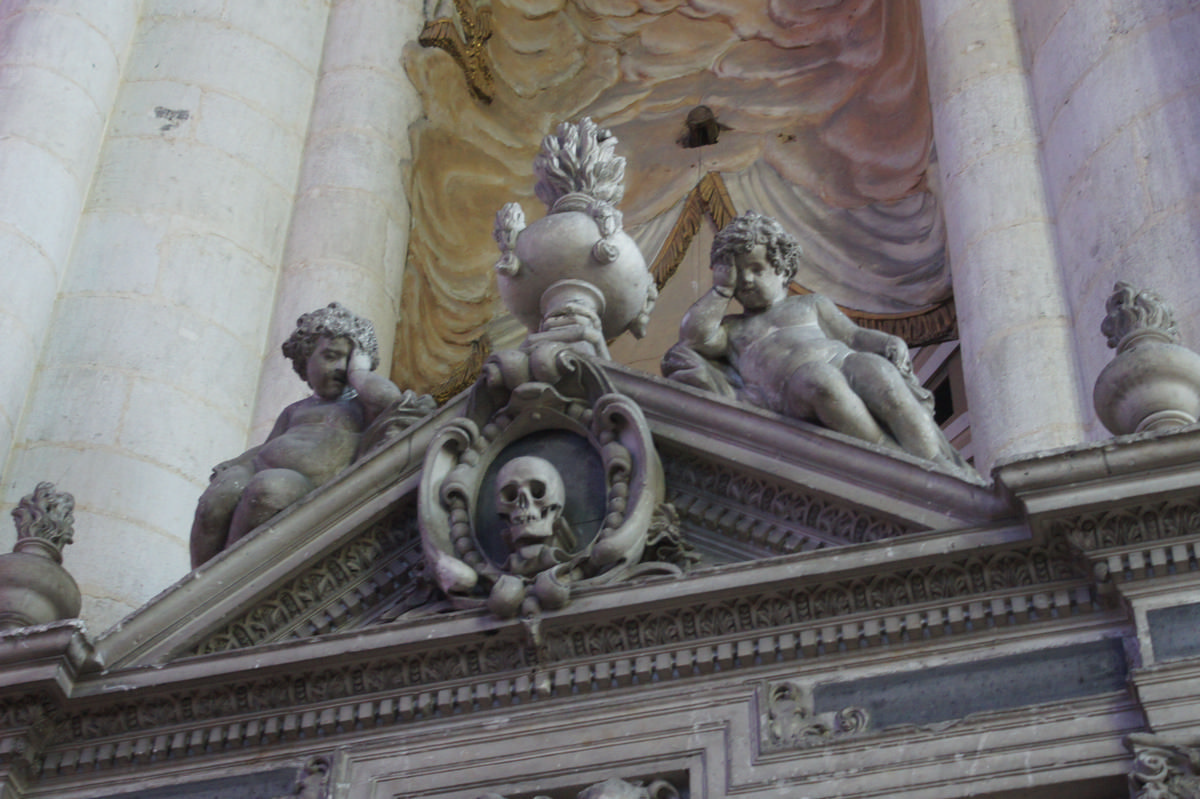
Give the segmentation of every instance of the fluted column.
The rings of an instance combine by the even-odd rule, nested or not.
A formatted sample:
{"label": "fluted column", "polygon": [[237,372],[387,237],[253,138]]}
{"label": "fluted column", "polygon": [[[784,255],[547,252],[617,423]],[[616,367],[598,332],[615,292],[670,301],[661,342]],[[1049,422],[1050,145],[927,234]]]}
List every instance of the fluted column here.
{"label": "fluted column", "polygon": [[335,0],[332,6],[321,71],[304,156],[304,162],[280,279],[268,348],[261,379],[252,440],[264,439],[281,409],[308,392],[279,353],[279,345],[292,332],[298,315],[336,300],[375,322],[384,371],[390,363],[409,228],[409,208],[404,186],[403,163],[411,158],[408,127],[420,114],[420,103],[400,60],[405,43],[415,41],[423,23],[420,4],[381,0]]}
{"label": "fluted column", "polygon": [[921,0],[936,141],[944,194],[947,232],[977,467],[986,474],[996,462],[1021,453],[1078,443],[1084,439],[1084,415],[1071,312],[1056,254],[1052,219],[1045,199],[1037,131],[1011,3],[1006,0]]}
{"label": "fluted column", "polygon": [[293,0],[286,4],[247,2],[198,3],[146,0],[43,354],[38,386],[30,396],[5,487],[8,497],[20,496],[37,480],[51,478],[73,487],[78,525],[89,533],[64,559],[84,593],[83,617],[91,629],[103,629],[189,571],[188,540],[192,512],[213,465],[244,450],[320,60],[329,0]]}
{"label": "fluted column", "polygon": [[[27,0],[0,5],[0,271],[5,277],[0,297],[0,376],[0,464],[8,457],[26,395],[30,392],[39,353],[47,332],[73,238],[138,17],[141,0]],[[16,497],[31,489],[36,479],[16,489]]]}

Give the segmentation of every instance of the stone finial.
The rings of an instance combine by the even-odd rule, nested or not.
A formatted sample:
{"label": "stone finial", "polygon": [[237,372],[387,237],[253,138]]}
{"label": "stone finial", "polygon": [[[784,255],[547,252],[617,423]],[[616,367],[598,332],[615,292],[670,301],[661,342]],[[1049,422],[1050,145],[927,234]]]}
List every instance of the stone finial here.
{"label": "stone finial", "polygon": [[1155,293],[1138,289],[1125,282],[1118,282],[1106,303],[1107,314],[1100,327],[1109,347],[1117,349],[1116,357],[1101,372],[1093,389],[1094,406],[1103,424],[1116,435],[1165,429],[1195,423],[1200,415],[1200,356],[1179,344],[1179,335],[1172,309]]}
{"label": "stone finial", "polygon": [[73,542],[74,498],[70,493],[57,491],[55,485],[49,482],[39,482],[32,493],[22,498],[12,513],[17,532],[18,543],[16,549],[21,549],[23,540],[35,539],[48,543],[51,549],[49,553],[57,562],[61,562],[63,547]]}
{"label": "stone finial", "polygon": [[77,617],[81,608],[81,594],[75,581],[62,566],[62,548],[73,540],[73,518],[74,500],[71,494],[57,491],[53,483],[40,482],[31,495],[22,498],[12,513],[16,525],[18,538],[13,552],[0,556],[0,631]]}
{"label": "stone finial", "polygon": [[608,359],[607,342],[628,330],[638,337],[645,334],[647,320],[657,298],[657,289],[637,245],[622,228],[623,218],[616,205],[623,198],[625,159],[615,155],[616,137],[587,118],[575,123],[563,122],[554,134],[546,136],[535,159],[536,195],[547,205],[547,215],[527,226],[520,207],[510,202],[497,213],[493,234],[502,255],[496,264],[499,292],[507,308],[531,333],[524,346],[531,349],[547,344],[564,344],[582,353]]}
{"label": "stone finial", "polygon": [[1101,331],[1107,338],[1108,347],[1120,350],[1127,349],[1133,342],[1132,334],[1147,334],[1175,343],[1179,343],[1179,335],[1172,308],[1157,294],[1148,290],[1139,290],[1127,282],[1120,281],[1115,284],[1113,293],[1106,302],[1107,314],[1101,325]]}

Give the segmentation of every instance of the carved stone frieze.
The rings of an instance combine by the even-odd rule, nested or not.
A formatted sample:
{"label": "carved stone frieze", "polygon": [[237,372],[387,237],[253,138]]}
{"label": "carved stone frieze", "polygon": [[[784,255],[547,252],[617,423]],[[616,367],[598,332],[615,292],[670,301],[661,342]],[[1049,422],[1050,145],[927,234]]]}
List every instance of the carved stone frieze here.
{"label": "carved stone frieze", "polygon": [[1131,796],[1135,799],[1200,799],[1200,748],[1183,745],[1152,734],[1136,733],[1128,737],[1126,744],[1133,751],[1135,759],[1129,778]]}
{"label": "carved stone frieze", "polygon": [[831,544],[861,543],[906,535],[919,530],[913,526],[870,511],[847,501],[810,492],[784,481],[737,471],[727,464],[667,446],[661,446],[668,498],[686,524],[716,531],[733,538],[749,541],[780,554],[818,548]]}
{"label": "carved stone frieze", "polygon": [[1158,502],[1120,507],[1104,507],[1082,514],[1054,519],[1047,523],[1051,535],[1062,536],[1084,551],[1088,552],[1168,540],[1200,534],[1200,497],[1179,497]]}
{"label": "carved stone frieze", "polygon": [[402,606],[402,593],[421,592],[420,600],[427,599],[432,589],[422,578],[420,546],[415,507],[407,502],[391,514],[389,518],[372,526],[294,578],[269,597],[260,602],[193,647],[189,654],[209,654],[277,641],[331,632],[359,619],[385,602],[392,610]]}
{"label": "carved stone frieze", "polygon": [[759,748],[761,753],[768,753],[819,746],[863,733],[870,727],[870,718],[866,709],[854,707],[843,709],[834,713],[815,714],[812,699],[799,685],[785,681],[760,686],[759,693],[763,711],[760,715]]}
{"label": "carved stone frieze", "polygon": [[194,757],[240,749],[283,745],[299,736],[337,736],[564,697],[700,677],[718,671],[750,670],[784,661],[825,657],[856,647],[899,647],[937,635],[952,635],[1090,610],[1092,599],[1064,541],[1049,549],[1033,547],[956,558],[948,562],[888,570],[853,579],[814,581],[767,593],[627,613],[606,622],[592,618],[572,623],[570,616],[542,618],[542,646],[532,646],[521,625],[505,625],[485,639],[388,651],[386,655],[265,675],[240,675],[196,688],[148,689],[75,708],[55,720],[41,763],[43,778],[178,755]]}
{"label": "carved stone frieze", "polygon": [[[956,562],[872,575],[866,578],[823,582],[807,586],[797,586],[755,597],[694,604],[672,610],[630,615],[622,619],[581,628],[551,628],[542,630],[548,655],[555,661],[659,647],[666,644],[764,632],[772,628],[826,621],[857,614],[885,613],[891,609],[1024,588],[1034,589],[1058,582],[1077,580],[1082,576],[1064,543],[1048,549],[1039,547],[966,558]],[[943,625],[964,626],[965,619],[933,613],[916,629],[902,629],[898,624],[887,634],[886,626],[874,625],[873,637],[886,636],[891,643],[924,636],[926,627],[942,632]],[[804,656],[814,656],[825,650],[836,651],[848,636],[844,630],[840,639],[819,641],[815,632],[792,642],[792,651],[756,652],[770,659],[796,657],[798,646]],[[1018,620],[1028,607],[1022,599],[1011,607],[989,607],[984,614],[1001,625]],[[854,628],[851,642],[857,645],[865,630]],[[982,627],[989,624],[988,617],[971,620]],[[1090,606],[1090,597],[1073,599],[1079,604]]]}

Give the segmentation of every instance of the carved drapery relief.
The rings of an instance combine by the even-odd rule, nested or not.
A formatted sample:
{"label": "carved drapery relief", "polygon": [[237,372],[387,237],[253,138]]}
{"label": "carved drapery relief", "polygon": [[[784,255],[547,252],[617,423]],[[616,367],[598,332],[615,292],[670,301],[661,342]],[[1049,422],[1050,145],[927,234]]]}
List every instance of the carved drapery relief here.
{"label": "carved drapery relief", "polygon": [[[630,158],[624,211],[627,227],[652,259],[673,221],[653,235],[639,230],[653,221],[679,215],[684,198],[709,171],[724,174],[738,211],[754,208],[785,217],[814,253],[823,252],[837,276],[807,275],[797,281],[854,309],[903,315],[946,300],[948,288],[937,199],[927,192],[932,134],[917,0],[869,0],[777,12],[730,1],[622,2],[606,0],[546,5],[525,0],[492,2],[491,37],[482,49],[496,81],[490,104],[476,101],[459,65],[438,48],[410,49],[406,62],[427,114],[415,128],[411,202],[414,218],[403,295],[409,310],[400,325],[393,374],[401,383],[428,386],[440,383],[480,340],[497,307],[495,286],[488,274],[494,252],[489,221],[494,209],[516,197],[531,199],[528,166],[544,132],[564,120],[589,116],[637,148]],[[711,108],[723,129],[715,145],[681,148],[688,112],[699,102]],[[893,239],[896,228],[911,233]]]}

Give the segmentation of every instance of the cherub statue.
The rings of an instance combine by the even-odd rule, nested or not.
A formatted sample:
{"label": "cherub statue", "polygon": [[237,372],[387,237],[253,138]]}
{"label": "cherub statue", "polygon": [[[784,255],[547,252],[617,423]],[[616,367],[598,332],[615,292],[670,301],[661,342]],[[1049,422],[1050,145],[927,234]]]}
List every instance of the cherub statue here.
{"label": "cherub statue", "polygon": [[296,329],[281,348],[299,376],[312,388],[312,395],[287,407],[279,416],[265,443],[215,467],[209,485],[198,502],[190,540],[192,568],[199,566],[286,507],[330,480],[356,458],[364,431],[386,411],[390,414],[400,405],[424,415],[436,406],[431,397],[401,390],[387,378],[372,372],[379,365],[378,344],[372,323],[337,303],[300,316]]}
{"label": "cherub statue", "polygon": [[[663,358],[664,376],[746,401],[790,417],[817,422],[833,430],[871,442],[899,447],[912,454],[963,469],[964,465],[932,418],[932,395],[915,380],[905,341],[891,334],[859,327],[822,294],[790,295],[788,288],[803,255],[799,243],[772,218],[750,211],[737,218],[716,235],[711,252],[713,287],[693,304],[681,323],[680,340]],[[739,314],[726,314],[731,299],[737,299],[744,311]]]}

